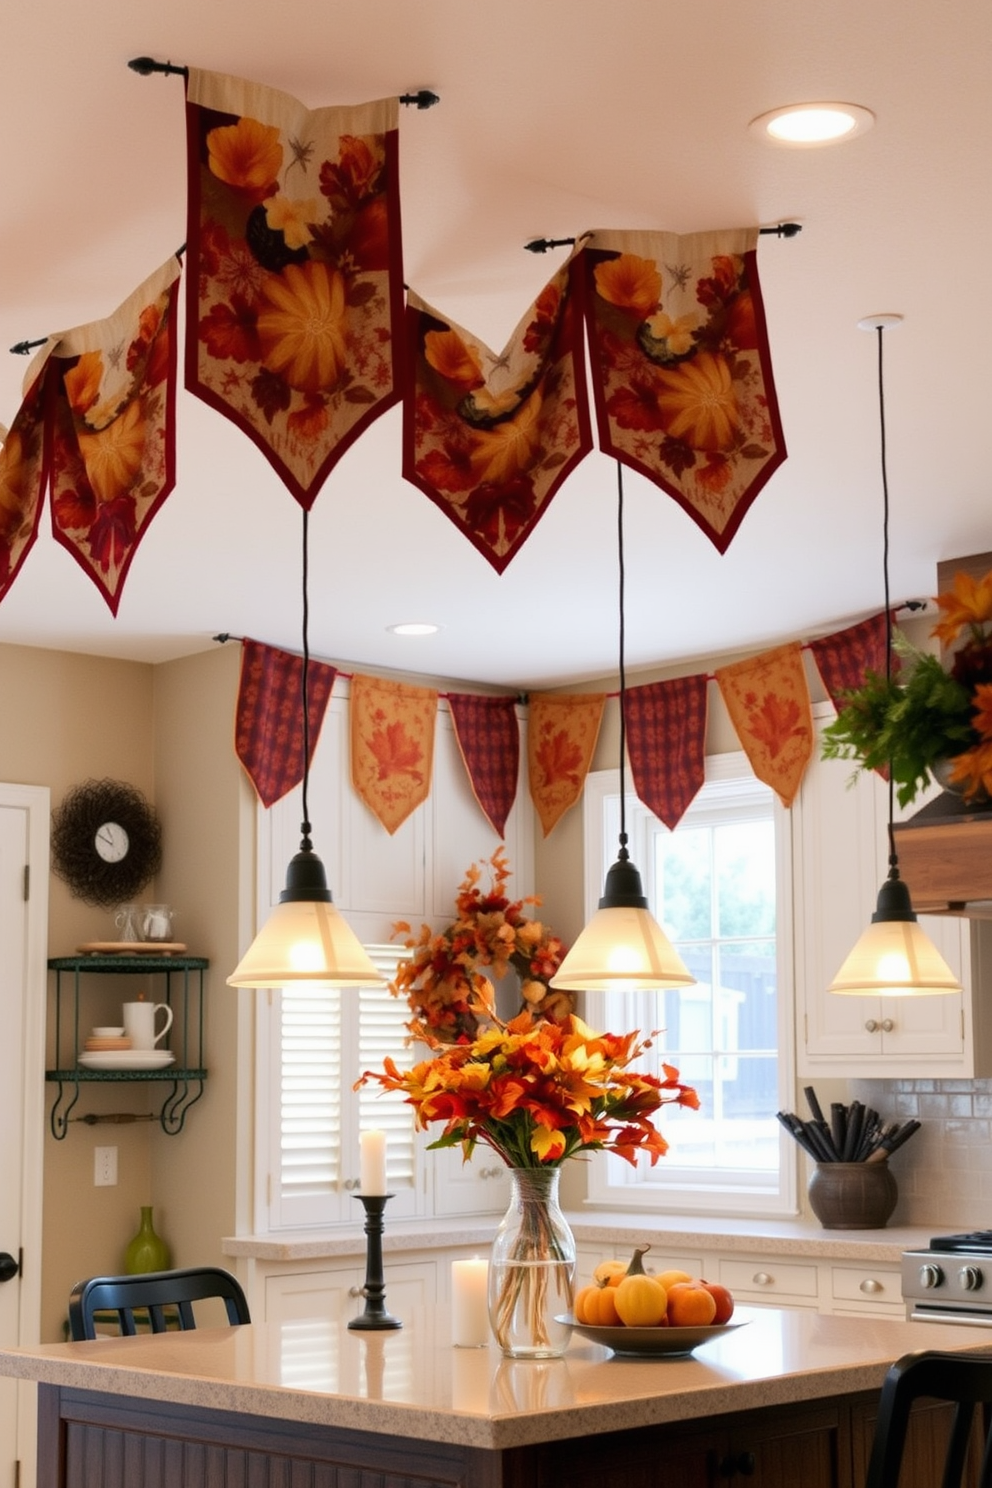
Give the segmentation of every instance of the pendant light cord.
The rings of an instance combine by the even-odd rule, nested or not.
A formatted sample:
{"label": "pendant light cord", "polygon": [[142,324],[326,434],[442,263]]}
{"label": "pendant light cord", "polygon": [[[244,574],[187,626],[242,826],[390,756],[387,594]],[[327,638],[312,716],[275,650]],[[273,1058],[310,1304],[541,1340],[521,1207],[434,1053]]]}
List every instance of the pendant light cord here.
{"label": "pendant light cord", "polygon": [[302,672],[301,683],[303,756],[301,850],[312,851],[311,828],[308,806],[309,766],[310,762],[308,680],[309,656],[308,638],[309,622],[308,575],[308,511],[304,507],[302,534]]}
{"label": "pendant light cord", "polygon": [[[889,568],[889,517],[890,513],[887,471],[883,346],[884,326],[880,324],[876,327],[878,354],[878,386],[881,472],[883,496],[883,575],[885,618],[885,673],[887,685],[892,681],[892,625]],[[894,879],[899,877],[893,822],[894,816],[894,783],[892,766],[890,757],[888,773],[888,814],[889,878]]]}
{"label": "pendant light cord", "polygon": [[625,760],[626,742],[625,699],[625,574],[623,512],[624,514],[624,494],[621,462],[617,460],[618,489],[618,549],[619,571],[619,682],[620,728],[619,772],[620,794],[620,824],[618,861],[628,861],[625,801]]}

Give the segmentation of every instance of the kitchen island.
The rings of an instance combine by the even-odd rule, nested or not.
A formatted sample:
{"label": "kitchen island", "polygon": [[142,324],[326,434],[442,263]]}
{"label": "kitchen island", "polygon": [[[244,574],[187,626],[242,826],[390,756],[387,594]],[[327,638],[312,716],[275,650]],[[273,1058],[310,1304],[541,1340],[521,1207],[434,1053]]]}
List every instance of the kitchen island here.
{"label": "kitchen island", "polygon": [[874,1404],[889,1363],[912,1349],[989,1350],[992,1338],[983,1328],[825,1316],[797,1310],[741,1310],[737,1326],[683,1358],[623,1358],[576,1336],[563,1360],[507,1361],[495,1348],[453,1349],[447,1310],[433,1309],[390,1333],[356,1332],[319,1318],[0,1351],[0,1374],[39,1381],[39,1488],[209,1488],[212,1484],[341,1488],[561,1488],[644,1488],[663,1481],[693,1488],[742,1475],[759,1488],[858,1488],[870,1444]]}

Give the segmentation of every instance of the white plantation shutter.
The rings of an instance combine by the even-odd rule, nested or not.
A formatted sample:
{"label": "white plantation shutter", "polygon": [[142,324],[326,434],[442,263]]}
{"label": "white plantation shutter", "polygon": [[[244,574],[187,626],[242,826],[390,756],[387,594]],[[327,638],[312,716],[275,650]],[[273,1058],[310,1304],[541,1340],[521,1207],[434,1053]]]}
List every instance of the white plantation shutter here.
{"label": "white plantation shutter", "polygon": [[[388,1212],[393,1219],[417,1213],[420,1207],[416,1138],[412,1111],[399,1096],[371,1084],[356,1092],[353,1084],[365,1070],[379,1070],[389,1055],[403,1068],[418,1056],[405,1043],[408,1006],[385,989],[288,989],[273,995],[270,1074],[279,1124],[270,1141],[268,1228],[289,1229],[362,1220],[363,1214],[353,1195],[359,1185],[359,1131],[376,1128],[386,1131],[387,1185],[393,1195]],[[393,946],[371,946],[365,948],[384,977],[391,978],[403,951]]]}

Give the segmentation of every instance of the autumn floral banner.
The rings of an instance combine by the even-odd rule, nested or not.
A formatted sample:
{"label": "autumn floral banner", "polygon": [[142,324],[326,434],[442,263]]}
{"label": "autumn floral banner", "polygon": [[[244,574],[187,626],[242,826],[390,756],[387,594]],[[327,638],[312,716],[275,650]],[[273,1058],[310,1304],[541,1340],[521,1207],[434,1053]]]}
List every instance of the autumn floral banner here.
{"label": "autumn floral banner", "polygon": [[[302,782],[305,767],[303,740],[303,657],[246,638],[242,642],[241,668],[235,722],[235,750],[264,807],[268,808]],[[335,667],[309,659],[307,671],[308,750],[312,761],[336,675]]]}
{"label": "autumn floral banner", "polygon": [[448,692],[446,697],[451,714],[457,743],[477,802],[498,836],[504,838],[506,821],[516,796],[519,771],[519,727],[514,696],[496,696],[472,694],[455,694]]}
{"label": "autumn floral banner", "polygon": [[776,791],[786,808],[792,805],[813,750],[814,732],[811,707],[800,642],[792,642],[714,672],[732,722],[756,777]]}
{"label": "autumn floral banner", "polygon": [[47,479],[47,452],[45,436],[45,365],[55,342],[46,347],[40,362],[36,359],[26,377],[22,403],[0,449],[0,599],[6,594],[37,537]]}
{"label": "autumn floral banner", "polygon": [[624,695],[624,714],[627,745],[636,796],[670,829],[674,830],[704,782],[708,684],[706,675],[696,675],[628,688]]}
{"label": "autumn floral banner", "polygon": [[579,799],[590,767],[598,736],[607,694],[531,694],[528,739],[529,790],[546,837],[564,814]]}
{"label": "autumn floral banner", "polygon": [[93,580],[116,617],[126,575],[152,519],[174,487],[176,458],[175,405],[177,362],[176,313],[181,262],[174,256],[141,286],[108,319],[80,327],[60,337],[48,364],[51,440],[51,505],[53,534]]}
{"label": "autumn floral banner", "polygon": [[631,231],[597,231],[586,235],[583,254],[591,365],[600,447],[658,484],[695,520],[721,553],[727,549],[751,503],[786,456],[775,391],[756,261],[757,228],[688,235]]}
{"label": "autumn floral banner", "polygon": [[349,107],[325,107],[312,112],[285,93],[239,79],[190,69],[187,86],[187,139],[189,188],[186,386],[231,420],[257,444],[299,503],[308,510],[330,470],[353,441],[400,396],[398,333],[403,305],[398,172],[398,98]]}
{"label": "autumn floral banner", "polygon": [[356,675],[351,682],[351,734],[352,780],[356,792],[391,835],[429,795],[432,773],[434,738],[438,693],[432,689],[410,686],[399,682]]}
{"label": "autumn floral banner", "polygon": [[592,447],[581,322],[573,292],[574,261],[569,262],[551,279],[520,322],[501,355],[408,291],[406,329],[411,384],[404,402],[403,476],[421,489],[501,574],[534,528],[561,484]]}

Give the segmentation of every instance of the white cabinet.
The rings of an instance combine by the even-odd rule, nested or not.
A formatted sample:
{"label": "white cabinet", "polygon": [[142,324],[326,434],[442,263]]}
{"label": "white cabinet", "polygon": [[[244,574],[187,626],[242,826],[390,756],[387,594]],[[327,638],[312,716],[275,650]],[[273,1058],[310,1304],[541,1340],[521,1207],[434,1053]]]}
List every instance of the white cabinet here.
{"label": "white cabinet", "polygon": [[460,1148],[442,1149],[429,1153],[434,1189],[433,1212],[439,1216],[452,1216],[486,1214],[503,1215],[510,1201],[510,1182],[507,1168],[486,1145],[479,1143],[469,1162],[463,1162]]}
{"label": "white cabinet", "polygon": [[[852,762],[813,758],[792,813],[795,896],[795,937],[797,1016],[797,1067],[800,1075],[835,1075],[841,1077],[976,1077],[992,1070],[990,1041],[976,992],[981,962],[979,941],[989,934],[988,927],[959,917],[920,916],[920,922],[962,981],[964,995],[875,999],[832,995],[825,990],[869,921],[888,870],[888,787],[878,776],[861,773],[851,785]],[[830,707],[813,709],[820,719],[834,716]]]}

